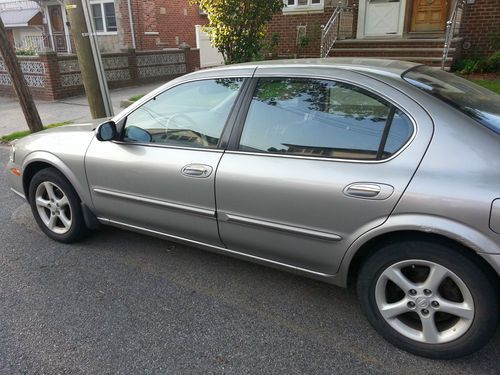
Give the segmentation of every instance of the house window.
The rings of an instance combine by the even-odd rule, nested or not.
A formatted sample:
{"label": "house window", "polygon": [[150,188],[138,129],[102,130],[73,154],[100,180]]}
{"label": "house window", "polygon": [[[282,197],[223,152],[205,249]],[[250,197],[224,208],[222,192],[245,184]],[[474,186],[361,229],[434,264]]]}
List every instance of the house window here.
{"label": "house window", "polygon": [[91,1],[91,5],[92,15],[96,32],[116,32],[117,30],[114,1]]}
{"label": "house window", "polygon": [[324,6],[324,0],[284,0],[285,6],[283,10],[284,13],[291,12],[315,10],[323,10]]}

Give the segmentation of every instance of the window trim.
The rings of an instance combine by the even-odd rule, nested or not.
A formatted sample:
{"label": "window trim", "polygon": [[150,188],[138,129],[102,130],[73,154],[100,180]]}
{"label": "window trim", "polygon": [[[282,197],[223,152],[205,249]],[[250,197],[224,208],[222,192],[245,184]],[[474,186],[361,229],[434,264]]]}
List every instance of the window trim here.
{"label": "window trim", "polygon": [[[251,83],[245,97],[245,101],[239,111],[237,119],[233,126],[233,128],[226,152],[230,154],[240,154],[267,157],[276,157],[298,159],[315,160],[327,162],[361,163],[366,164],[379,164],[389,162],[398,156],[412,143],[416,136],[418,129],[416,121],[410,113],[385,95],[363,84],[347,79],[321,75],[295,74],[267,74],[251,78]],[[409,119],[412,126],[412,134],[404,145],[396,152],[388,158],[371,160],[361,159],[352,159],[328,157],[321,157],[307,156],[292,154],[284,154],[260,152],[251,152],[239,150],[240,141],[253,96],[259,80],[259,79],[264,78],[319,79],[348,84],[362,89],[385,100],[394,108],[394,113],[398,110],[405,114]]]}
{"label": "window trim", "polygon": [[[117,30],[113,31],[109,31],[107,26],[105,10],[104,4],[108,3],[112,3],[114,7],[116,5],[115,0],[90,0],[89,4],[91,13],[90,16],[91,16],[96,35],[117,35],[118,33],[118,27],[116,13],[116,7],[115,10],[115,14],[114,16],[117,29]],[[97,30],[93,15],[92,8],[93,5],[100,5],[101,11],[102,19],[104,30],[100,31]]]}
{"label": "window trim", "polygon": [[321,2],[318,4],[312,4],[311,0],[307,0],[309,4],[305,5],[298,5],[298,0],[294,0],[295,4],[291,5],[287,5],[288,1],[287,0],[283,0],[284,6],[282,10],[284,14],[288,13],[305,12],[312,12],[310,11],[320,12],[324,11],[325,5],[325,0],[318,0]]}
{"label": "window trim", "polygon": [[[249,85],[252,77],[238,76],[223,76],[217,77],[202,77],[190,80],[182,81],[167,87],[163,90],[148,98],[138,106],[127,112],[123,116],[116,120],[119,135],[118,139],[110,142],[122,145],[139,146],[162,148],[187,150],[224,153],[227,145],[227,142],[234,127],[234,123],[242,105],[242,101],[245,100]],[[129,115],[133,113],[144,105],[158,96],[163,94],[181,85],[190,83],[218,79],[240,79],[243,81],[237,96],[229,112],[217,144],[216,148],[191,147],[187,146],[179,146],[155,143],[127,142],[123,140],[125,133],[126,123]]]}

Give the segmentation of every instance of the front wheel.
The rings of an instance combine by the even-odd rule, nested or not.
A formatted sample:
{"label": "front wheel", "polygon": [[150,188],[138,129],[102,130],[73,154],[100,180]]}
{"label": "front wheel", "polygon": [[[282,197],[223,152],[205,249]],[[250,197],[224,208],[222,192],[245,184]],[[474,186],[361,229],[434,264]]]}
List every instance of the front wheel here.
{"label": "front wheel", "polygon": [[470,354],[485,345],[494,333],[497,325],[499,310],[498,297],[492,284],[482,269],[474,262],[457,250],[441,244],[424,241],[413,241],[390,244],[379,250],[364,263],[358,277],[357,290],[360,303],[370,322],[380,334],[397,347],[415,354],[431,358],[444,359],[455,358]]}
{"label": "front wheel", "polygon": [[76,241],[83,237],[86,232],[86,228],[79,199],[74,189],[67,179],[58,171],[52,167],[38,171],[33,177],[30,183],[29,190],[29,201],[34,217],[42,231],[51,238],[57,241],[67,243],[71,243]]}

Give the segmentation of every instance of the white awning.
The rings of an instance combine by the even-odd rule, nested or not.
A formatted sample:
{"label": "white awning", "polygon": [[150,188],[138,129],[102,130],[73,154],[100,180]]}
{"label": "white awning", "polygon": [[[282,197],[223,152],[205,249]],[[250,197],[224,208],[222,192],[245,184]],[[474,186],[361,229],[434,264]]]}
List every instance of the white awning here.
{"label": "white awning", "polygon": [[40,9],[20,9],[16,10],[5,10],[0,12],[0,16],[6,28],[7,27],[21,27],[28,26],[29,21],[39,13],[40,13]]}

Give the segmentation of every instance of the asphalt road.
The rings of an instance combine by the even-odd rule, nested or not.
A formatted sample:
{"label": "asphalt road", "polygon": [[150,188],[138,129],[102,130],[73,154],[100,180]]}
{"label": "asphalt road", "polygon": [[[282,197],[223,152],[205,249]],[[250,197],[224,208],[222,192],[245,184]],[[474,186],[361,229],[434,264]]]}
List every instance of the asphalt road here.
{"label": "asphalt road", "polygon": [[[467,358],[453,361],[436,361],[419,358],[398,350],[379,337],[366,321],[358,306],[354,292],[276,270],[129,232],[108,228],[100,230],[84,241],[75,245],[63,245],[50,240],[37,228],[27,204],[9,192],[3,171],[0,175],[0,374],[156,373],[197,374],[201,373],[260,374],[500,374],[500,330],[484,350]],[[7,159],[7,149],[0,146],[0,167],[4,170]]]}

